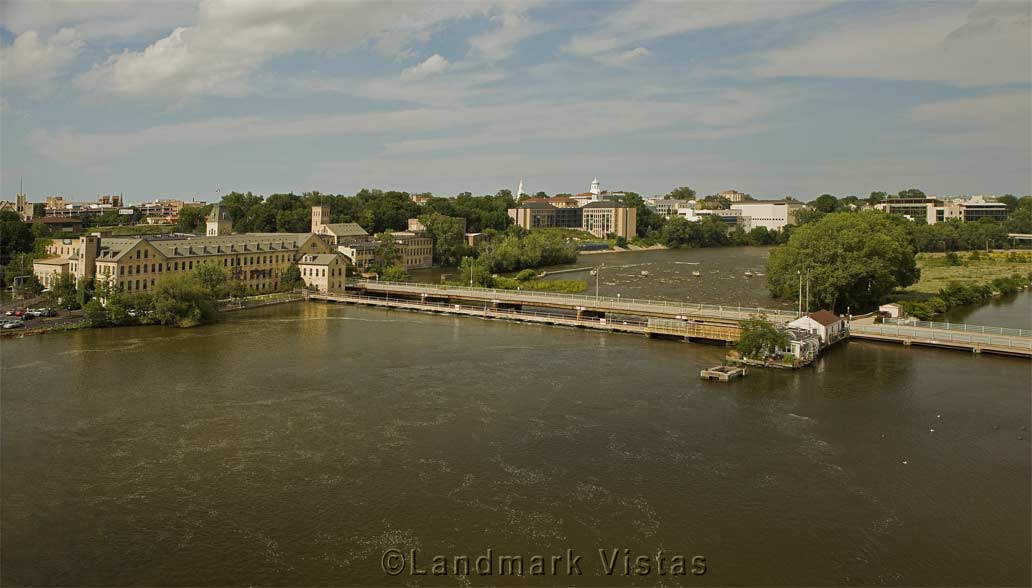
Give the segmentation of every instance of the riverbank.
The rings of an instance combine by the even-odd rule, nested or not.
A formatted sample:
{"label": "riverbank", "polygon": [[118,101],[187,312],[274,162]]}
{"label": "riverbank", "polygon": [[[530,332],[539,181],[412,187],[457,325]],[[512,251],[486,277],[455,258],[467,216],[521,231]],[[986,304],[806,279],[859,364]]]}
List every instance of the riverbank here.
{"label": "riverbank", "polygon": [[628,244],[626,248],[619,248],[603,250],[596,250],[580,251],[578,255],[588,255],[614,253],[627,253],[660,250],[668,250],[669,248],[663,245],[659,244],[648,246],[639,246],[631,244]]}

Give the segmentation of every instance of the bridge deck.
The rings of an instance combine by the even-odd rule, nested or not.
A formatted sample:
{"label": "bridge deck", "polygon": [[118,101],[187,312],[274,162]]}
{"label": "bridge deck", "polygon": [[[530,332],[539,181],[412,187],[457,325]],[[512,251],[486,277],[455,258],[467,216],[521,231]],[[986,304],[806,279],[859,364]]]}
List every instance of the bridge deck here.
{"label": "bridge deck", "polygon": [[908,345],[919,345],[970,350],[974,352],[1004,354],[1025,357],[1032,357],[1032,337],[977,332],[970,330],[959,330],[899,325],[866,325],[852,324],[849,332],[850,338],[886,341],[901,343]]}
{"label": "bridge deck", "polygon": [[614,314],[622,314],[649,317],[701,320],[731,324],[762,314],[774,323],[787,323],[799,317],[795,311],[726,305],[693,304],[658,300],[646,300],[541,292],[533,292],[410,283],[402,283],[361,280],[347,286],[367,293],[392,294],[441,299],[474,301],[510,305],[521,305]]}
{"label": "bridge deck", "polygon": [[494,308],[490,306],[476,307],[449,303],[391,299],[353,294],[322,294],[310,294],[312,299],[418,311],[450,314],[544,324],[585,328],[614,332],[632,333],[653,336],[668,336],[728,342],[736,342],[740,337],[740,327],[726,325],[696,322],[667,322],[632,320],[615,320],[596,317],[578,317],[558,314],[501,308]]}

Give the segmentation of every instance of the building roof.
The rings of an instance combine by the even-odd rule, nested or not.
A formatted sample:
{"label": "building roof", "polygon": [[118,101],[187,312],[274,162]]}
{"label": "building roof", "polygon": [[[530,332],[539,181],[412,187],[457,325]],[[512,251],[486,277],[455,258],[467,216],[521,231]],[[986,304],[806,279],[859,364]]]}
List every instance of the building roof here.
{"label": "building roof", "polygon": [[357,223],[336,223],[332,224],[327,224],[322,226],[323,230],[337,237],[368,236],[368,233]]}
{"label": "building roof", "polygon": [[40,259],[33,260],[33,264],[50,265],[66,265],[70,263],[70,261],[68,258],[60,257],[54,257],[50,258]]}
{"label": "building roof", "polygon": [[606,200],[590,202],[584,205],[583,208],[629,208],[628,205],[621,202]]}
{"label": "building roof", "polygon": [[335,261],[339,256],[336,254],[317,254],[313,255],[306,255],[297,263],[300,265],[329,265]]}
{"label": "building roof", "polygon": [[527,200],[520,204],[517,208],[530,209],[555,209],[556,207],[548,203],[543,201]]}
{"label": "building roof", "polygon": [[823,326],[828,326],[841,321],[842,319],[830,311],[822,309],[808,314],[807,316]]}
{"label": "building roof", "polygon": [[784,328],[784,332],[788,335],[789,339],[797,342],[816,341],[819,345],[820,338],[816,335],[804,329],[792,328]]}
{"label": "building roof", "polygon": [[82,222],[81,218],[77,216],[46,216],[39,220],[46,224],[81,224]]}
{"label": "building roof", "polygon": [[902,308],[902,306],[896,303],[892,302],[880,305],[880,309],[882,307],[891,307]]}
{"label": "building roof", "polygon": [[229,220],[228,213],[223,211],[220,205],[216,204],[212,208],[209,213],[206,220],[210,221]]}

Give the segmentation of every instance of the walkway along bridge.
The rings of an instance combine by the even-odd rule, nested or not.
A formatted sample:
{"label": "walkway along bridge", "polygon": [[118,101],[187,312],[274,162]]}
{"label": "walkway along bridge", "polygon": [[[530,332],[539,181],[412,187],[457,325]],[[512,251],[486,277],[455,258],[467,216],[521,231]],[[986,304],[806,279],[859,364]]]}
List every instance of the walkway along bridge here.
{"label": "walkway along bridge", "polygon": [[[702,304],[530,291],[520,291],[401,282],[359,280],[347,284],[345,293],[309,293],[308,298],[312,299],[401,309],[584,328],[713,342],[729,345],[737,342],[741,334],[740,321],[762,315],[776,324],[788,323],[800,316],[794,311],[753,307]],[[849,337],[916,345],[925,345],[1028,357],[1032,357],[1032,332],[1005,329],[994,332],[992,327],[942,328],[938,322],[912,326],[894,325],[851,325]]]}

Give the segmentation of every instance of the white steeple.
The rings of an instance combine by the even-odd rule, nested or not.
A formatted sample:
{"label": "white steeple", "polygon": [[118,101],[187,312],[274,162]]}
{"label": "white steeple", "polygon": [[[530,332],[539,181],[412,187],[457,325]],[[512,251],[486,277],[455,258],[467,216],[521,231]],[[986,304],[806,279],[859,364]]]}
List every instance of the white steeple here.
{"label": "white steeple", "polygon": [[590,193],[593,195],[593,199],[597,200],[601,193],[600,185],[599,180],[595,177],[591,185]]}
{"label": "white steeple", "polygon": [[523,181],[524,180],[520,179],[516,195],[517,200],[520,197],[525,194],[523,185]]}

